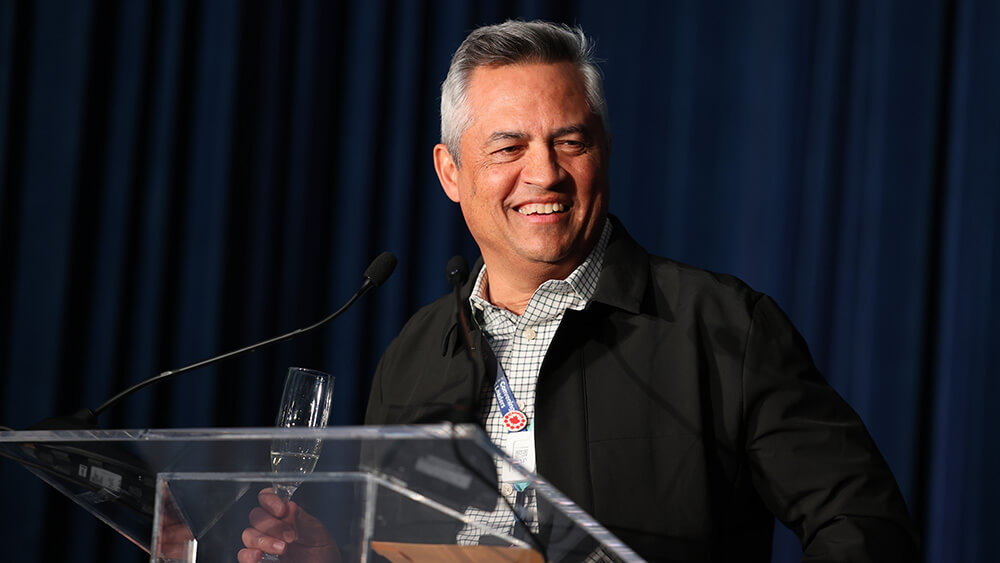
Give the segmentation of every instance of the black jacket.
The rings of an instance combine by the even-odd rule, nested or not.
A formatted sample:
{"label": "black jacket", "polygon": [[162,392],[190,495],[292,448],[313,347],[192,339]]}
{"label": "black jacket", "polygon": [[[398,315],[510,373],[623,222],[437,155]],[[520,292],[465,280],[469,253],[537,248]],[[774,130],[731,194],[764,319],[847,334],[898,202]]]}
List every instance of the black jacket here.
{"label": "black jacket", "polygon": [[[585,311],[567,311],[542,365],[537,384],[535,429],[538,472],[646,559],[670,561],[770,561],[774,515],[802,540],[805,561],[916,561],[916,541],[907,511],[891,473],[859,418],[818,373],[803,339],[775,303],[735,278],[714,274],[646,253],[616,220],[596,293]],[[453,297],[447,296],[418,311],[387,349],[376,372],[366,418],[368,424],[397,424],[446,420],[480,420],[478,394],[482,381],[474,381],[464,346]],[[464,290],[467,297],[475,278],[474,272]]]}

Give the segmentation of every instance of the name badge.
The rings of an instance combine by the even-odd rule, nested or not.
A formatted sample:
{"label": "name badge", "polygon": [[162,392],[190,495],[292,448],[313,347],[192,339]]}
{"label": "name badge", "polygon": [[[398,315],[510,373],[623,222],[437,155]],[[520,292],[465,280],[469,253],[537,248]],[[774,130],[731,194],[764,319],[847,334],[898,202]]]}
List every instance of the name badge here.
{"label": "name badge", "polygon": [[[518,432],[514,432],[506,434],[506,443],[505,452],[527,471],[532,473],[536,471],[535,449],[533,427],[529,427],[525,430]],[[501,478],[502,482],[513,483],[524,482],[526,476],[509,464],[504,463]]]}

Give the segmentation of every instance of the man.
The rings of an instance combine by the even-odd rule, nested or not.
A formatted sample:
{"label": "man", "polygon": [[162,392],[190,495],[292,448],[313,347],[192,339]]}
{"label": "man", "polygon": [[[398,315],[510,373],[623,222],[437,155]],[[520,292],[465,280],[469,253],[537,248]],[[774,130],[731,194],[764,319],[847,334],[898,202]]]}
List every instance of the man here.
{"label": "man", "polygon": [[[769,561],[774,516],[800,536],[806,561],[914,561],[917,546],[906,509],[892,476],[860,420],[817,372],[803,340],[773,301],[736,280],[647,254],[608,213],[610,137],[601,80],[581,31],[542,22],[510,22],[474,30],[457,51],[442,89],[442,143],[434,148],[434,165],[446,196],[458,203],[483,256],[463,290],[463,305],[474,320],[473,339],[487,342],[497,381],[470,367],[453,301],[445,297],[418,311],[388,348],[375,375],[365,423],[394,424],[453,419],[466,413],[483,424],[494,443],[505,448],[529,435],[504,428],[511,409],[524,413],[539,473],[649,561]],[[264,494],[261,521],[288,510]],[[499,405],[493,385],[503,378],[515,405]],[[269,536],[255,529],[246,545],[266,549]],[[522,493],[502,489],[512,500]]]}

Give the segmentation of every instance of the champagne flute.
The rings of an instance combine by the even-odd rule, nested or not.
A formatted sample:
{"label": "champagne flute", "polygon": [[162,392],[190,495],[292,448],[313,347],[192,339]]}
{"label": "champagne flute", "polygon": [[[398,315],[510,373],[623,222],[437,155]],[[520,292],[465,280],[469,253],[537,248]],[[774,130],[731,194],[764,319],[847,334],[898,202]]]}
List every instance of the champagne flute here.
{"label": "champagne flute", "polygon": [[[334,380],[331,375],[311,369],[291,367],[288,372],[276,422],[276,427],[310,427],[321,428],[326,426],[330,413]],[[273,472],[307,474],[314,470],[319,457],[322,441],[317,439],[301,439],[275,438],[271,445],[271,463]],[[302,481],[274,481],[273,487],[276,494],[284,501],[288,501],[300,485]],[[265,554],[264,560],[277,561],[278,557]]]}

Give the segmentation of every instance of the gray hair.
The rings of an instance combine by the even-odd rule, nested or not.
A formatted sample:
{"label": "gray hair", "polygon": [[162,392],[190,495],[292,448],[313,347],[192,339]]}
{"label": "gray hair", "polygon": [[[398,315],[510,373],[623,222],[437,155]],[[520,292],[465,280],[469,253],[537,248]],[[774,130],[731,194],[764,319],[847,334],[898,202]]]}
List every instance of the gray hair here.
{"label": "gray hair", "polygon": [[529,22],[509,20],[504,23],[477,28],[468,35],[453,56],[447,77],[442,85],[441,108],[441,141],[447,148],[457,166],[460,166],[460,143],[462,135],[472,123],[467,101],[469,84],[474,69],[485,66],[503,66],[524,63],[545,63],[570,62],[577,66],[584,78],[586,99],[591,111],[600,116],[606,137],[610,132],[607,105],[603,91],[602,76],[592,55],[592,46],[580,28],[540,21]]}

